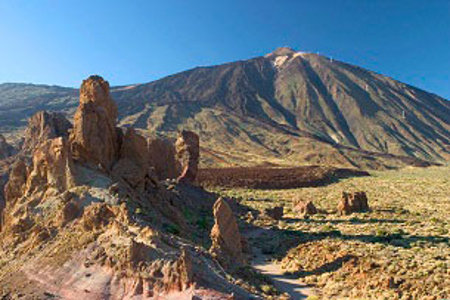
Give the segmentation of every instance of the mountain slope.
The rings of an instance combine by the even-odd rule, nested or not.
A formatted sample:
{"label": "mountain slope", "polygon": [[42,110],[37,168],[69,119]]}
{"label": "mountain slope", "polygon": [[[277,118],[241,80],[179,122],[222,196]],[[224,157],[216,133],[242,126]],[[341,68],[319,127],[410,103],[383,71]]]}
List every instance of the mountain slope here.
{"label": "mountain slope", "polygon": [[[367,70],[311,53],[296,52],[287,48],[280,48],[266,56],[210,67],[200,67],[145,84],[112,88],[112,94],[118,105],[121,125],[141,128],[149,134],[157,131],[170,136],[179,128],[188,128],[199,132],[202,138],[203,151],[206,164],[256,164],[266,162],[285,165],[311,163],[322,163],[361,167],[390,167],[404,164],[406,157],[437,161],[446,160],[449,155],[450,133],[450,101]],[[1,119],[0,128],[4,130],[8,126],[16,126],[35,108],[62,110],[70,113],[75,106],[77,91],[73,89],[66,89],[59,94],[48,87],[45,96],[39,96],[37,103],[31,96],[20,102],[22,107],[5,105],[3,88],[0,84],[0,117],[7,115],[7,119]],[[403,156],[395,159],[392,155]]]}

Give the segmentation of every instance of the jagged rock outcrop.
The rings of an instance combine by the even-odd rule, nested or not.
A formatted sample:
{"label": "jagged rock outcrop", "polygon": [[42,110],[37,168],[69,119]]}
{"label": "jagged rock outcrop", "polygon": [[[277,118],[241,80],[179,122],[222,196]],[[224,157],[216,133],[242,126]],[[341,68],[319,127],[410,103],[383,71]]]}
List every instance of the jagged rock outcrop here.
{"label": "jagged rock outcrop", "polygon": [[199,138],[197,134],[191,131],[183,130],[178,133],[178,137],[175,144],[176,152],[176,156],[181,166],[181,173],[178,178],[178,182],[193,182],[197,176],[199,159]]}
{"label": "jagged rock outcrop", "polygon": [[175,179],[180,173],[181,166],[176,158],[176,152],[174,144],[170,141],[166,139],[158,137],[148,139],[148,143],[149,161],[151,166],[154,167],[157,176],[159,180],[170,179]]}
{"label": "jagged rock outcrop", "polygon": [[338,213],[341,215],[348,215],[355,212],[364,212],[369,210],[368,200],[365,192],[362,191],[358,192],[343,192],[342,197],[337,207]]}
{"label": "jagged rock outcrop", "polygon": [[4,159],[13,155],[16,153],[16,149],[7,142],[4,136],[0,134],[0,160],[3,159]]}
{"label": "jagged rock outcrop", "polygon": [[117,116],[117,106],[110,96],[109,83],[99,76],[91,76],[83,82],[80,89],[80,103],[74,117],[74,126],[70,136],[70,143],[74,159],[83,162],[98,165],[109,171],[118,157],[120,145],[120,141],[119,130],[115,127]]}
{"label": "jagged rock outcrop", "polygon": [[30,210],[46,201],[50,197],[63,192],[76,185],[76,177],[67,139],[60,137],[40,143],[33,152],[32,165],[28,168],[22,159],[18,158],[12,168],[9,180],[5,187],[5,192],[6,204],[2,218],[2,228],[9,228],[9,232],[18,232],[23,233],[32,227],[35,223],[33,216],[30,212]]}
{"label": "jagged rock outcrop", "polygon": [[[69,135],[52,121],[52,115],[44,112],[31,121],[25,149],[13,165],[10,179],[6,187],[7,202],[0,232],[0,253],[2,260],[0,271],[0,296],[16,297],[17,283],[21,281],[21,295],[32,298],[45,298],[50,294],[62,299],[154,299],[158,298],[188,299],[204,298],[229,299],[230,292],[242,299],[248,298],[249,293],[227,279],[223,270],[197,242],[206,239],[210,232],[206,226],[196,226],[185,216],[190,214],[201,222],[211,210],[214,196],[200,188],[190,185],[174,185],[170,182],[157,182],[151,160],[167,160],[170,165],[160,169],[161,173],[176,175],[175,152],[173,146],[163,145],[161,153],[150,153],[151,148],[145,139],[130,127],[125,134],[114,126],[117,112],[109,94],[108,83],[96,75],[84,81],[81,89],[80,106],[77,111],[74,127]],[[241,243],[246,241],[240,236],[236,221],[229,206],[221,199],[215,206],[216,225],[211,234],[213,241],[212,251],[223,265],[230,268],[244,262]],[[185,180],[195,180],[198,160],[198,135],[193,138],[188,134],[181,146],[182,157],[186,158]]]}
{"label": "jagged rock outcrop", "polygon": [[26,185],[26,193],[31,193],[38,189],[51,188],[59,192],[62,192],[76,185],[73,162],[67,140],[62,137],[57,138],[48,140],[37,147],[33,153],[33,165],[28,177]]}
{"label": "jagged rock outcrop", "polygon": [[12,204],[12,202],[21,197],[24,191],[28,175],[28,171],[27,166],[22,159],[17,159],[13,164],[9,176],[9,180],[5,186],[4,191],[5,195],[5,199]]}
{"label": "jagged rock outcrop", "polygon": [[312,201],[296,201],[296,202],[293,208],[294,212],[298,213],[299,215],[303,217],[316,214],[318,212],[315,206]]}
{"label": "jagged rock outcrop", "polygon": [[[68,132],[72,125],[63,114],[59,113],[40,111],[31,117],[28,122],[28,126],[25,131],[22,147],[18,155],[13,158],[9,178],[4,188],[4,202],[3,207],[8,207],[10,211],[17,200],[27,193],[32,193],[37,190],[43,191],[49,187],[55,188],[59,191],[63,190],[72,185],[74,178],[72,174],[73,170],[67,142]],[[3,215],[2,219],[4,223],[5,218]]]}
{"label": "jagged rock outcrop", "polygon": [[223,198],[219,198],[215,203],[213,207],[213,211],[215,223],[210,234],[212,242],[212,245],[210,249],[211,254],[226,268],[236,267],[244,263],[244,259],[241,241],[241,237],[236,219],[229,205]]}
{"label": "jagged rock outcrop", "polygon": [[31,155],[36,147],[40,144],[54,138],[59,137],[68,137],[69,129],[73,127],[70,122],[66,119],[64,115],[60,113],[52,112],[40,111],[31,117],[28,122],[28,126],[25,132],[23,146],[22,144],[21,154],[26,155]]}
{"label": "jagged rock outcrop", "polygon": [[132,128],[128,128],[126,134],[124,135],[119,153],[119,159],[113,168],[113,173],[119,176],[127,182],[133,187],[141,191],[154,186],[157,184],[157,179],[154,170],[150,167],[149,158],[150,156],[148,150],[147,141]]}

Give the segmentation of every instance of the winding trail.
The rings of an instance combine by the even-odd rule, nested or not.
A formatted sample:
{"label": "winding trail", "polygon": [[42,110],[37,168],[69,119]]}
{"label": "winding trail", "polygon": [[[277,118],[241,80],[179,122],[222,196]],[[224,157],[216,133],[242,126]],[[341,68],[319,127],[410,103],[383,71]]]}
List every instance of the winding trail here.
{"label": "winding trail", "polygon": [[[315,295],[314,290],[303,282],[294,276],[286,275],[283,273],[286,272],[282,269],[280,264],[275,261],[273,261],[271,257],[263,254],[261,249],[254,246],[253,248],[253,254],[252,267],[272,279],[275,287],[281,292],[289,294],[293,300],[304,299],[311,295]],[[244,235],[248,238],[257,238],[264,230],[253,230]]]}

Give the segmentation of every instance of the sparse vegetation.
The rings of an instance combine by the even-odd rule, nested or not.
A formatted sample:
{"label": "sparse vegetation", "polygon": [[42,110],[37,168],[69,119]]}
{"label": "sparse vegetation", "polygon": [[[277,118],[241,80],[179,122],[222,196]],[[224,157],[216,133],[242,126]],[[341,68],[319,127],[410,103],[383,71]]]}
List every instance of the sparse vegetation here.
{"label": "sparse vegetation", "polygon": [[[409,168],[397,171],[374,172],[373,176],[345,179],[337,183],[322,187],[280,190],[267,190],[241,189],[217,190],[220,194],[241,199],[241,204],[258,211],[277,205],[285,205],[285,217],[283,222],[260,218],[250,219],[243,218],[249,226],[269,228],[266,234],[250,241],[255,245],[263,246],[265,254],[281,258],[280,262],[288,274],[296,274],[300,280],[317,288],[317,298],[341,297],[379,299],[436,299],[445,298],[450,295],[450,255],[448,210],[450,211],[450,192],[449,167],[433,167],[425,169],[417,168]],[[356,191],[363,190],[367,192],[371,212],[357,213],[348,216],[339,216],[334,212],[342,191]],[[317,208],[323,212],[308,219],[299,218],[290,209],[295,195],[313,201]]]}

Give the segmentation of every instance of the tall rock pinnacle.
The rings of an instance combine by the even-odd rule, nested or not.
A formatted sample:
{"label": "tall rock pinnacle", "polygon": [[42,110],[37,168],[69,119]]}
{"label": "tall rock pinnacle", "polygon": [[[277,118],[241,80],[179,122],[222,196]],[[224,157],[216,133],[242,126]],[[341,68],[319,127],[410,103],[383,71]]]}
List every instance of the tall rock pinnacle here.
{"label": "tall rock pinnacle", "polygon": [[118,155],[119,147],[119,142],[118,133],[115,125],[117,117],[117,107],[110,95],[109,87],[109,83],[99,76],[91,76],[83,82],[80,89],[80,104],[74,116],[74,127],[70,136],[70,142],[72,149],[73,156],[76,160],[98,164],[107,169],[111,168]]}

